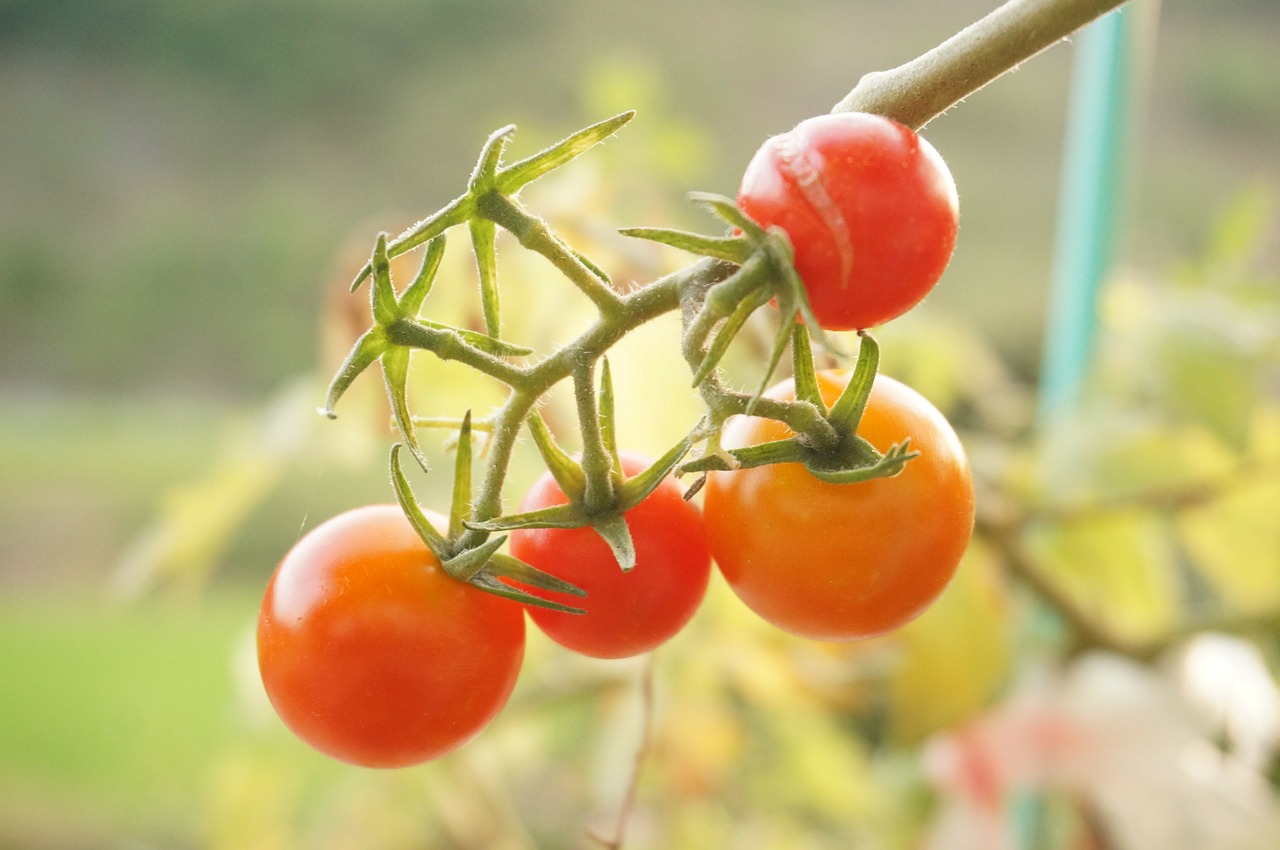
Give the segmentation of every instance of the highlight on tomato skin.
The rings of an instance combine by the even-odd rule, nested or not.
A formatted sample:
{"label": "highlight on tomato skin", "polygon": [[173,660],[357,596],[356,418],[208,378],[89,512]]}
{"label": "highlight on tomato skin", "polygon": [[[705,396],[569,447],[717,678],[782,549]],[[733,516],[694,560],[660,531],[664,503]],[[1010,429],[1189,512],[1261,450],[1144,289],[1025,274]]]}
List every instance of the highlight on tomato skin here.
{"label": "highlight on tomato skin", "polygon": [[794,252],[793,260],[818,324],[828,330],[864,330],[883,324],[915,306],[933,289],[950,261],[958,231],[958,198],[954,181],[944,161],[930,143],[910,129],[886,117],[862,113],[837,113],[807,119],[788,132],[768,139],[752,158],[744,173],[736,201],[741,209],[765,228],[778,227],[787,233]]}
{"label": "highlight on tomato skin", "polygon": [[[718,567],[737,596],[759,616],[782,629],[812,639],[832,641],[852,640],[889,632],[912,620],[937,598],[955,573],[973,532],[974,490],[968,463],[957,435],[943,416],[915,390],[887,376],[878,375],[857,432],[882,451],[909,436],[912,450],[919,452],[897,476],[850,484],[830,484],[813,477],[801,463],[786,463],[710,474],[705,490],[704,510],[712,553]],[[723,446],[733,449],[790,437],[790,429],[774,420],[743,416],[730,420],[723,431]],[[833,404],[852,374],[844,370],[828,370],[817,375],[824,400]],[[770,398],[789,399],[795,396],[791,380],[769,389]]]}
{"label": "highlight on tomato skin", "polygon": [[[590,527],[563,529],[519,529],[510,534],[511,555],[586,590],[585,614],[570,614],[529,606],[529,617],[553,641],[580,654],[603,659],[629,658],[656,648],[677,634],[695,614],[705,595],[711,573],[711,559],[701,512],[696,505],[686,501],[679,487],[669,477],[638,505],[624,514],[636,551],[636,565],[630,572],[623,572],[605,541]],[[519,510],[528,511],[567,503],[568,499],[550,474],[545,472],[528,491]],[[644,470],[651,462],[639,454],[623,452],[623,473],[629,476]]]}
{"label": "highlight on tomato skin", "polygon": [[[505,704],[517,680],[524,654],[525,630],[522,606],[449,577],[396,505],[372,505],[345,512],[313,528],[285,556],[268,584],[259,614],[257,642],[260,675],[271,702],[283,722],[303,741],[333,758],[364,767],[400,767],[424,762],[460,747],[487,725]],[[443,517],[427,514],[432,523],[444,528]]]}

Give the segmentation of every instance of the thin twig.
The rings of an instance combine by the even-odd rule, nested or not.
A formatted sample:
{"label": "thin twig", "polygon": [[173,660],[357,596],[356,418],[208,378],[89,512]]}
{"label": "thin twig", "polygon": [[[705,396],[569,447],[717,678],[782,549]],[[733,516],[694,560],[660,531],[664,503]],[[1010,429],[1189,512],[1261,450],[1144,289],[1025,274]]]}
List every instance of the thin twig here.
{"label": "thin twig", "polygon": [[588,836],[606,850],[622,850],[626,829],[634,809],[640,775],[652,747],[652,735],[654,700],[654,679],[655,653],[650,652],[646,658],[640,676],[641,722],[641,735],[634,758],[633,766],[614,826],[612,837],[605,836],[596,829],[589,830]]}
{"label": "thin twig", "polygon": [[1025,523],[1023,518],[1008,521],[979,516],[976,530],[996,551],[1012,574],[1058,615],[1071,631],[1074,641],[1072,655],[1092,649],[1118,654],[1143,663],[1153,661],[1167,651],[1200,633],[1221,632],[1244,634],[1261,631],[1280,632],[1280,608],[1275,607],[1253,612],[1222,612],[1189,617],[1175,627],[1153,637],[1137,639],[1122,636],[1092,613],[1048,574],[1024,545],[1022,538]]}

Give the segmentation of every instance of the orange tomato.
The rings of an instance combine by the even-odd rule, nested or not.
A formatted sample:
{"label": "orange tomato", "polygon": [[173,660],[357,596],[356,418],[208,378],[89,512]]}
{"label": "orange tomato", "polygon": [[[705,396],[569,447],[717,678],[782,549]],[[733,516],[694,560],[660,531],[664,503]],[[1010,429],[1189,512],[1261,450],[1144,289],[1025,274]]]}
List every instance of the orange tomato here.
{"label": "orange tomato", "polygon": [[[850,484],[823,483],[798,462],[711,473],[706,488],[704,511],[713,558],[738,597],[762,618],[787,631],[818,640],[852,640],[893,630],[917,616],[941,593],[955,571],[971,537],[974,519],[974,491],[967,459],[956,434],[939,411],[909,386],[882,375],[877,377],[857,433],[881,451],[909,437],[911,449],[919,453],[897,476]],[[789,428],[775,420],[742,416],[728,421],[721,438],[725,449],[739,448],[793,436]],[[852,375],[846,371],[826,371],[817,375],[824,400],[832,405]],[[794,399],[794,385],[789,380],[767,391],[770,398]]]}

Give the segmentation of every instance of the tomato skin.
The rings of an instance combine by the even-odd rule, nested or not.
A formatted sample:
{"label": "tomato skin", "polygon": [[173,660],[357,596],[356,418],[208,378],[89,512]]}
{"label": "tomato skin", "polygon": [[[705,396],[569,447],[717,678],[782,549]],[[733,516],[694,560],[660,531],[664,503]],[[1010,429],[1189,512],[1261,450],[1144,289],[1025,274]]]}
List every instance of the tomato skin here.
{"label": "tomato skin", "polygon": [[864,113],[837,113],[807,119],[788,132],[767,140],[747,166],[736,200],[743,211],[763,226],[783,228],[792,242],[795,264],[818,324],[829,330],[863,330],[894,319],[920,302],[937,283],[952,256],[958,229],[958,198],[951,172],[931,144],[910,129],[887,118]]}
{"label": "tomato skin", "polygon": [[[469,740],[497,714],[516,684],[524,652],[525,628],[521,606],[448,577],[396,505],[373,505],[350,510],[315,527],[287,553],[267,586],[256,631],[260,674],[274,708],[288,727],[311,746],[339,760],[367,767],[398,767],[419,763],[449,752]],[[443,518],[428,514],[430,520],[443,528]]]}
{"label": "tomato skin", "polygon": [[[705,514],[713,557],[737,596],[762,618],[789,632],[818,640],[851,640],[888,632],[915,618],[941,593],[955,571],[971,537],[974,519],[974,490],[968,464],[958,438],[942,415],[917,392],[894,379],[878,375],[857,433],[882,451],[910,435],[912,449],[921,453],[896,476],[840,486],[818,480],[798,462],[712,473],[705,488]],[[793,432],[774,420],[743,416],[732,419],[723,430],[723,445],[730,449],[790,437]],[[818,373],[823,398],[831,405],[849,380],[850,372],[833,370]],[[793,399],[795,389],[789,380],[770,389],[768,397]]]}
{"label": "tomato skin", "polygon": [[[586,614],[568,614],[530,606],[527,613],[541,630],[560,645],[587,656],[608,659],[631,657],[654,649],[678,633],[694,615],[705,594],[712,566],[701,513],[696,506],[684,500],[680,488],[669,478],[639,504],[624,514],[636,548],[636,567],[624,574],[605,541],[590,527],[563,529],[522,529],[511,532],[510,551],[517,558],[575,584],[588,594],[581,604]],[[521,512],[568,503],[566,495],[548,472],[534,483],[521,504]],[[647,458],[623,452],[622,463],[625,475],[635,475],[649,465]]]}

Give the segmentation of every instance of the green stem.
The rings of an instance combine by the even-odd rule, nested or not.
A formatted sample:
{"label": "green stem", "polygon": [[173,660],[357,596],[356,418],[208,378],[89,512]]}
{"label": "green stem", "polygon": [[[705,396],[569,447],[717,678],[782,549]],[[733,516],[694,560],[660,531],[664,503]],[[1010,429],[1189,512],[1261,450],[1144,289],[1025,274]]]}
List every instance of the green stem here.
{"label": "green stem", "polygon": [[[753,414],[781,421],[798,434],[804,434],[814,447],[834,447],[839,441],[839,434],[826,420],[823,414],[815,405],[805,401],[785,402],[727,389],[716,373],[712,371],[697,385],[714,425],[719,426],[732,415],[745,413],[750,409]],[[715,325],[705,318],[713,312],[706,308],[706,296],[711,287],[731,276],[735,267],[720,261],[704,260],[690,267],[681,279],[680,297],[682,316],[686,331],[682,344],[682,353],[695,374],[708,354],[706,340]]]}
{"label": "green stem", "polygon": [[605,508],[612,502],[613,489],[611,477],[612,463],[601,432],[599,411],[595,383],[594,363],[590,360],[584,360],[575,366],[572,377],[583,446],[581,463],[585,477],[584,505],[589,515]]}
{"label": "green stem", "polygon": [[[473,518],[482,522],[502,515],[502,491],[520,429],[539,398],[557,383],[571,376],[585,364],[593,364],[627,333],[655,318],[675,310],[680,304],[680,292],[687,283],[687,272],[678,272],[660,279],[619,299],[619,308],[602,314],[594,324],[575,340],[528,370],[510,368],[505,380],[512,390],[503,406],[493,418],[493,433],[481,488],[473,506]],[[469,530],[463,534],[458,546],[463,549],[478,545],[486,539],[487,532]]]}
{"label": "green stem", "polygon": [[895,69],[867,73],[850,93],[833,108],[832,112],[867,112],[885,115],[916,130],[1011,69],[1060,41],[1093,20],[1123,4],[1126,0],[1011,0],[926,53]]}
{"label": "green stem", "polygon": [[545,221],[524,211],[516,202],[497,191],[487,193],[480,198],[477,207],[480,214],[513,234],[522,246],[545,257],[592,301],[602,313],[617,312],[623,299],[599,277],[582,259],[554,234]]}
{"label": "green stem", "polygon": [[387,326],[387,337],[393,344],[432,351],[441,360],[455,360],[505,383],[513,385],[523,382],[528,374],[528,370],[513,365],[466,343],[459,334],[451,330],[433,327],[419,322],[404,320],[398,320]]}
{"label": "green stem", "polygon": [[[493,419],[494,424],[480,491],[473,504],[472,517],[479,521],[489,520],[502,515],[502,491],[521,426],[532,410],[540,393],[523,391],[514,387],[505,402]],[[464,532],[458,542],[459,551],[479,546],[489,537],[486,532],[468,530]]]}

